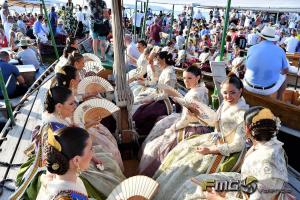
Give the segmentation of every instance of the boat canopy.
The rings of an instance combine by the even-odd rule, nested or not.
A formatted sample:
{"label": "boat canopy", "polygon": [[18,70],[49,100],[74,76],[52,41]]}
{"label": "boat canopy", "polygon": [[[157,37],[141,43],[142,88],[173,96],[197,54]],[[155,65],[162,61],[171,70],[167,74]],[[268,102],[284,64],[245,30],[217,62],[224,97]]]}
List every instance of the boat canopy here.
{"label": "boat canopy", "polygon": [[[43,3],[39,0],[8,0],[8,4],[14,6],[27,6],[40,5]],[[45,4],[47,5],[51,5],[58,4],[58,5],[62,3],[64,4],[68,1],[62,0],[45,0]]]}
{"label": "boat canopy", "polygon": [[[239,0],[231,0],[231,8],[233,8],[243,10],[253,10],[262,11],[283,12],[300,12],[300,0],[246,0],[248,1],[244,0],[243,1]],[[149,0],[149,3],[169,4],[182,5],[189,5],[194,7],[209,8],[226,8],[227,4],[227,0],[171,0],[173,1],[166,0]],[[140,2],[147,2],[147,0],[137,0]]]}

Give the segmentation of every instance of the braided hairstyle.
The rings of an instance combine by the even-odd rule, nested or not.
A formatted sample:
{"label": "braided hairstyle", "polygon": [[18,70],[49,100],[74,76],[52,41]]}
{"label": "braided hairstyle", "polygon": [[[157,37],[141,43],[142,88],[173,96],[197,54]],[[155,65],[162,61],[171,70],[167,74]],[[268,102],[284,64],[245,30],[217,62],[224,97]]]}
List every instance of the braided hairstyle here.
{"label": "braided hairstyle", "polygon": [[61,145],[61,151],[59,151],[54,147],[48,143],[46,146],[46,164],[47,170],[51,173],[59,175],[64,175],[68,171],[70,167],[69,165],[69,161],[76,156],[82,156],[85,148],[87,144],[87,142],[89,135],[87,131],[81,128],[77,127],[65,127],[57,131],[54,136],[56,141]]}
{"label": "braided hairstyle", "polygon": [[244,116],[244,120],[247,126],[251,132],[251,134],[256,141],[268,141],[273,137],[275,136],[278,130],[276,120],[268,119],[262,119],[254,123],[253,122],[253,118],[258,115],[261,110],[265,109],[264,107],[260,106],[254,106],[256,107],[251,107],[249,110],[245,112]]}
{"label": "braided hairstyle", "polygon": [[57,86],[53,86],[55,87],[50,88],[47,93],[45,103],[44,101],[44,106],[45,110],[49,113],[54,113],[55,111],[55,105],[59,103],[63,104],[63,103],[67,101],[68,98],[72,95],[72,91],[65,87]]}

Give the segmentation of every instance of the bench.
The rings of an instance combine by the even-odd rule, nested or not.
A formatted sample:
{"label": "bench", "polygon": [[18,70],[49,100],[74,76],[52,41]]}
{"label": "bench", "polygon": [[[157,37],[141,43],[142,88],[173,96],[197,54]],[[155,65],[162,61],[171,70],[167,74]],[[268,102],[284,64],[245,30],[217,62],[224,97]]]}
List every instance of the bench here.
{"label": "bench", "polygon": [[291,53],[287,53],[286,56],[291,63],[291,65],[298,67],[300,58],[300,53],[296,53],[292,54]]}

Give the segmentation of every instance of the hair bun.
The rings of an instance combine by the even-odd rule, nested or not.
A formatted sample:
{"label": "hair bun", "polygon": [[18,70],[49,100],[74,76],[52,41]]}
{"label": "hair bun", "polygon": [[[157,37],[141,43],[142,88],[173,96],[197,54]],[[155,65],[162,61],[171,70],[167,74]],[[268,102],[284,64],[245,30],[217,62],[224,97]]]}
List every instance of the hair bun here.
{"label": "hair bun", "polygon": [[47,170],[51,173],[59,175],[63,175],[64,174],[68,171],[69,167],[69,161],[62,153],[58,151],[53,147],[51,145],[47,145],[46,148],[46,164]]}

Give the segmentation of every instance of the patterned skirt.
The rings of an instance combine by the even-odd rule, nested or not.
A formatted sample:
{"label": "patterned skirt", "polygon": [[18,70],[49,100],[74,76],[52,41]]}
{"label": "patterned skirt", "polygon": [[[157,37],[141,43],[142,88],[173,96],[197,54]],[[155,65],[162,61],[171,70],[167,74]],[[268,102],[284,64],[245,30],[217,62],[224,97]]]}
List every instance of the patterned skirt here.
{"label": "patterned skirt", "polygon": [[145,145],[145,147],[141,161],[139,167],[139,173],[148,176],[153,176],[156,170],[157,170],[164,159],[168,154],[176,145],[182,141],[193,137],[199,135],[207,133],[209,133],[213,130],[210,128],[205,126],[193,124],[193,125],[187,127],[176,131],[174,132],[166,132],[162,135]]}

